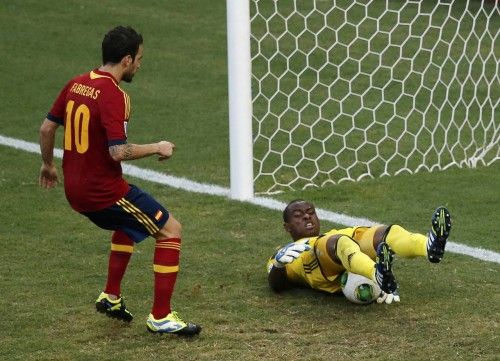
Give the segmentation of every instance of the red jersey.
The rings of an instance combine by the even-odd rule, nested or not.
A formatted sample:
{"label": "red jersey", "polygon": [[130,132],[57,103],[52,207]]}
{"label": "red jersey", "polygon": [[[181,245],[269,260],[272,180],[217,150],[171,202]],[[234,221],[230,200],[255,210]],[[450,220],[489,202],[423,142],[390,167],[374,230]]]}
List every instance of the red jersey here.
{"label": "red jersey", "polygon": [[130,113],[130,103],[129,96],[119,87],[117,82],[110,73],[94,70],[88,73],[75,77],[65,86],[54,103],[47,117],[51,120],[64,125],[64,150],[63,163],[64,185],[66,196],[71,206],[78,212],[101,210],[110,206],[120,199],[128,192],[129,186],[122,176],[122,170],[120,162],[114,161],[109,154],[108,146],[127,143],[126,128]]}

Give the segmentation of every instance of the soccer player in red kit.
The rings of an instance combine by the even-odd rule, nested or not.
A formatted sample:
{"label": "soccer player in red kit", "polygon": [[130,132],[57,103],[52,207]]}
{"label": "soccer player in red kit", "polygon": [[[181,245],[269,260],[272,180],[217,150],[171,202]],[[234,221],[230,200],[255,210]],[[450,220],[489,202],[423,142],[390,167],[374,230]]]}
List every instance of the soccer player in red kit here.
{"label": "soccer player in red kit", "polygon": [[137,159],[157,154],[160,161],[172,157],[175,145],[167,140],[149,144],[127,144],[127,126],[130,116],[130,98],[119,86],[120,81],[130,82],[141,65],[144,49],[142,36],[130,27],[117,26],[105,35],[102,44],[102,67],[71,79],[59,94],[40,129],[40,143],[42,158],[39,182],[43,188],[53,188],[58,182],[57,171],[53,161],[53,154],[56,130],[61,124],[64,128],[64,142],[63,169],[65,194],[72,208],[88,218],[100,228],[113,230],[106,287],[96,300],[96,310],[109,316],[130,322],[133,317],[126,307],[121,294],[121,282],[136,244],[151,235],[156,241],[153,264],[154,276],[154,300],[152,310],[146,322],[148,331],[190,336],[198,334],[202,328],[198,325],[182,321],[176,312],[171,310],[170,302],[179,268],[179,258],[181,242],[181,225],[172,214],[148,194],[125,180],[122,175],[121,161]]}

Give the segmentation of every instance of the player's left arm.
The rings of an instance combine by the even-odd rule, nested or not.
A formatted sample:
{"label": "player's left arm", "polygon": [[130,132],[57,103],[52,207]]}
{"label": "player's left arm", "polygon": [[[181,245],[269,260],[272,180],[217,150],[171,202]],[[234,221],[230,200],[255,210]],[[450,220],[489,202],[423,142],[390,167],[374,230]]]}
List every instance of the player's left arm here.
{"label": "player's left arm", "polygon": [[130,143],[118,144],[109,146],[109,152],[111,157],[116,161],[122,161],[138,159],[157,154],[159,156],[159,160],[165,160],[171,157],[175,148],[175,144],[171,142],[164,140],[156,143],[146,144],[134,144]]}
{"label": "player's left arm", "polygon": [[54,163],[54,155],[55,137],[56,131],[60,124],[46,118],[43,122],[40,128],[40,140],[39,138],[42,161],[39,177],[39,185],[44,188],[53,188],[58,182],[57,170]]}
{"label": "player's left arm", "polygon": [[158,142],[146,144],[139,144],[127,143],[127,128],[130,117],[130,100],[127,94],[123,92],[119,87],[111,86],[99,94],[98,103],[102,126],[105,128],[108,141],[108,150],[112,159],[118,162],[138,159],[154,155],[158,155],[160,161],[168,159],[172,156],[175,149],[175,144],[166,140],[162,140]]}

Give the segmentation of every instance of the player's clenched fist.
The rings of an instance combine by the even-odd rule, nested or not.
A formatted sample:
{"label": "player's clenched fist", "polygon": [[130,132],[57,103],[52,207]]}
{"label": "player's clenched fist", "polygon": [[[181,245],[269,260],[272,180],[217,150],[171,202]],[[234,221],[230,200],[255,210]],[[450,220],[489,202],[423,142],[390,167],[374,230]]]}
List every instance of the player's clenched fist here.
{"label": "player's clenched fist", "polygon": [[158,153],[160,155],[159,159],[160,161],[168,159],[171,157],[175,148],[175,144],[171,142],[167,141],[160,141],[158,144],[159,148]]}
{"label": "player's clenched fist", "polygon": [[58,178],[57,171],[54,165],[48,165],[42,164],[40,172],[39,181],[39,185],[43,188],[51,188],[55,187],[58,182]]}

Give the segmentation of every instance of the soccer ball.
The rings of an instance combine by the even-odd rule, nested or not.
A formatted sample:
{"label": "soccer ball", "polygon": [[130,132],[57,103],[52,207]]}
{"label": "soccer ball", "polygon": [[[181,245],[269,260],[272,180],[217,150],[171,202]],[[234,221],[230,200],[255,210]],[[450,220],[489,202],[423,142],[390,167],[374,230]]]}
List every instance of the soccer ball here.
{"label": "soccer ball", "polygon": [[376,300],[380,294],[381,290],[379,286],[371,280],[363,276],[357,274],[351,273],[346,271],[342,274],[340,282],[341,282],[342,291],[345,297],[350,301],[357,304],[369,304]]}

